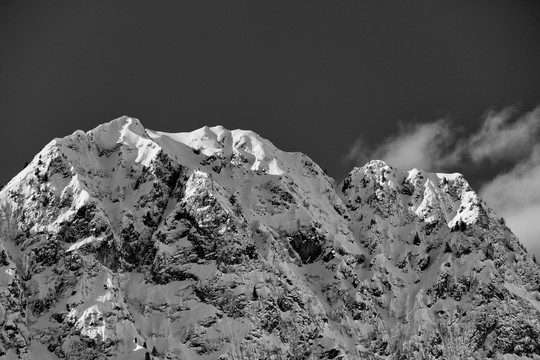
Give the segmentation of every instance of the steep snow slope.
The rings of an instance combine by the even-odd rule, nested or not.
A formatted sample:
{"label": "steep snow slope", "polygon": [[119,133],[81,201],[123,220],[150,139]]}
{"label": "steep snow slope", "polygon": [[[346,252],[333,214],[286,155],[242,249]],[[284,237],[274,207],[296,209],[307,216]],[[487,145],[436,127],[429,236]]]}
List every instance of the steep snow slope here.
{"label": "steep snow slope", "polygon": [[147,354],[156,359],[300,359],[491,358],[518,356],[531,357],[540,354],[539,270],[509,231],[459,174],[431,174],[416,170],[401,172],[378,160],[354,169],[339,186],[304,154],[284,152],[252,131],[207,127],[188,133],[168,133],[146,130],[137,119],[122,117],[85,133],[81,131],[51,142],[0,193],[0,324],[0,351],[6,358],[143,359]]}

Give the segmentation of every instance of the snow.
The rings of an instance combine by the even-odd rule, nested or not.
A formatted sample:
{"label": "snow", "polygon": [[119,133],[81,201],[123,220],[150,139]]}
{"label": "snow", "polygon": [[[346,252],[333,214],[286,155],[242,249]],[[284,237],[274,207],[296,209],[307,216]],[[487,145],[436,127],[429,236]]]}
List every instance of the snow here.
{"label": "snow", "polygon": [[78,249],[82,246],[88,244],[92,242],[101,241],[103,237],[99,237],[97,238],[93,236],[90,236],[75,243],[70,246],[66,251],[66,252],[70,252]]}
{"label": "snow", "polygon": [[58,357],[52,353],[48,350],[46,345],[35,341],[31,343],[30,352],[30,356],[29,360],[58,360]]}
{"label": "snow", "polygon": [[77,200],[74,207],[79,208],[84,205],[88,203],[90,199],[90,195],[86,190],[82,189],[79,193],[77,197]]}
{"label": "snow", "polygon": [[96,300],[98,302],[104,303],[112,301],[114,298],[114,296],[112,292],[108,291],[103,295],[97,297]]}
{"label": "snow", "polygon": [[84,310],[84,311],[77,321],[75,325],[81,332],[82,334],[87,336],[91,338],[95,338],[99,336],[104,340],[106,339],[105,328],[105,324],[103,320],[100,321],[102,325],[98,325],[99,319],[103,317],[102,313],[97,305],[93,305]]}
{"label": "snow", "polygon": [[110,289],[114,287],[112,286],[114,286],[110,277],[108,277],[105,284],[106,288]]}
{"label": "snow", "polygon": [[229,161],[231,157],[240,155],[246,158],[251,165],[250,170],[255,171],[260,170],[275,175],[284,175],[284,168],[295,166],[291,164],[286,164],[287,153],[279,151],[272,143],[253,132],[239,129],[230,131],[221,126],[207,127],[207,126],[191,132],[171,133],[147,130],[150,137],[183,165],[200,167],[201,158],[193,150],[207,156],[215,156]]}
{"label": "snow", "polygon": [[446,178],[448,180],[452,180],[454,181],[464,177],[463,176],[461,173],[436,173],[436,176],[441,180]]}
{"label": "snow", "polygon": [[[106,148],[113,148],[118,143],[133,141],[133,139],[137,139],[145,136],[145,131],[139,120],[128,116],[123,116],[121,117],[99,126],[89,132],[90,137],[101,147]],[[76,136],[81,134],[77,132],[73,134]]]}
{"label": "snow", "polygon": [[277,160],[278,159],[273,158],[268,164],[268,173],[272,175],[275,175],[280,176],[285,174],[285,172],[280,166]]}
{"label": "snow", "polygon": [[15,276],[15,271],[11,268],[9,268],[5,270],[5,273],[11,276],[11,277]]}

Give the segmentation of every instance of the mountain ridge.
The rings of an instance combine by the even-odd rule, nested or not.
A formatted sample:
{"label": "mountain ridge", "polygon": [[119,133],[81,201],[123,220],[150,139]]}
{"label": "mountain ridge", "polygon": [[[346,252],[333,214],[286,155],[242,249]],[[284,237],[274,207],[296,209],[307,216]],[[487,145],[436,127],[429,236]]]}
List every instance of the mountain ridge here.
{"label": "mountain ridge", "polygon": [[52,359],[144,358],[148,351],[156,359],[302,359],[513,358],[540,356],[540,270],[499,217],[478,197],[461,174],[432,174],[420,170],[400,171],[377,159],[354,169],[338,184],[304,153],[279,151],[271,142],[250,131],[207,126],[189,133],[167,133],[145,129],[137,119],[124,116],[86,132],[78,131],[50,142],[0,193],[1,321],[0,352],[7,358],[34,358],[45,355]]}

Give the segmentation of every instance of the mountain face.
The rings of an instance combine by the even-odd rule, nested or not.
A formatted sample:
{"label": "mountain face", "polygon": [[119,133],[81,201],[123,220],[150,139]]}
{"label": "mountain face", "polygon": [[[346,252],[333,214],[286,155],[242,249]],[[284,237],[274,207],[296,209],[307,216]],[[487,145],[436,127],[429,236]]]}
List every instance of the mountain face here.
{"label": "mountain face", "polygon": [[519,359],[540,357],[540,270],[507,227],[472,190],[461,174],[434,174],[416,170],[402,172],[378,160],[354,169],[339,185],[305,154],[281,151],[254,132],[209,126],[189,133],[170,134],[145,129],[137,119],[123,117],[86,132],[78,131],[66,137],[53,140],[0,193],[0,357],[8,359],[481,359]]}

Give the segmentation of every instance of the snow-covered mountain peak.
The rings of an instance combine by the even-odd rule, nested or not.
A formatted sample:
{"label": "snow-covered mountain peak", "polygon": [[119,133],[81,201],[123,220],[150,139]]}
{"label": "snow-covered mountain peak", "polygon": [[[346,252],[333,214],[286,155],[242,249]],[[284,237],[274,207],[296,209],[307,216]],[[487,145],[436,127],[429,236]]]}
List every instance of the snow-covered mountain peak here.
{"label": "snow-covered mountain peak", "polygon": [[353,170],[339,185],[305,154],[281,151],[253,131],[226,129],[222,126],[204,127],[191,132],[167,133],[145,129],[137,119],[124,116],[86,132],[80,131],[52,141],[0,193],[0,357],[10,359],[154,359],[196,360],[283,359],[426,359],[501,358],[511,354],[533,357],[540,354],[539,270],[508,229],[475,194],[461,174],[428,173],[421,170],[400,171],[377,159]]}
{"label": "snow-covered mountain peak", "polygon": [[89,131],[88,134],[90,140],[95,142],[99,146],[105,149],[114,147],[118,143],[123,143],[136,142],[138,137],[148,138],[148,137],[144,128],[139,120],[128,116],[123,116],[116,119],[98,126],[94,129]]}
{"label": "snow-covered mountain peak", "polygon": [[196,153],[200,153],[206,156],[232,162],[237,164],[248,163],[250,169],[263,171],[267,173],[279,175],[283,173],[281,166],[284,162],[288,162],[286,153],[279,151],[271,142],[252,131],[242,130],[228,130],[221,126],[210,127],[206,126],[191,132],[173,133],[168,133],[156,131],[148,131],[151,137],[164,148],[173,156],[180,159],[179,154],[183,154],[183,160],[179,160],[186,162],[185,155],[185,151],[186,147],[193,149]]}
{"label": "snow-covered mountain peak", "polygon": [[372,169],[377,169],[381,170],[392,169],[392,167],[382,160],[380,160],[374,159],[369,161],[362,167],[366,167]]}
{"label": "snow-covered mountain peak", "polygon": [[[417,169],[406,171],[400,171],[379,160],[373,160],[361,167],[357,167],[345,178],[340,187],[342,191],[345,203],[355,210],[364,214],[370,211],[401,221],[409,214],[417,216],[421,221],[443,223],[451,229],[461,222],[468,224],[485,221],[485,216],[497,217],[490,209],[485,209],[479,198],[461,174],[430,173]],[[375,210],[367,210],[373,206]]]}

